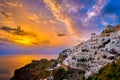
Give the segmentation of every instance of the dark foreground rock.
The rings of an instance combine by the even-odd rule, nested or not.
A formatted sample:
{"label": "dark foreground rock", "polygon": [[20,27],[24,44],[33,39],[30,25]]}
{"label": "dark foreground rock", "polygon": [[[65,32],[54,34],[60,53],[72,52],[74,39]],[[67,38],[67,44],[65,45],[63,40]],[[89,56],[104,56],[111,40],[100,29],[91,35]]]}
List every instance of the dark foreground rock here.
{"label": "dark foreground rock", "polygon": [[[51,60],[43,59],[38,61],[36,60],[34,60],[29,64],[19,69],[16,69],[14,73],[14,76],[9,80],[40,80],[47,79],[51,74],[51,72],[46,69],[55,67],[58,61],[56,60]],[[62,67],[59,68],[52,71],[52,75],[54,78],[54,80],[61,80],[65,79],[70,80],[83,80],[84,78],[84,71],[83,71],[76,69],[69,68],[69,69],[68,71],[64,71],[66,70]]]}
{"label": "dark foreground rock", "polygon": [[33,60],[32,63],[29,64],[19,69],[16,69],[14,73],[14,76],[9,80],[38,80],[43,79],[49,76],[50,72],[46,71],[46,70],[50,65],[53,61],[54,61],[56,60],[51,60],[43,59],[39,61],[35,60]]}

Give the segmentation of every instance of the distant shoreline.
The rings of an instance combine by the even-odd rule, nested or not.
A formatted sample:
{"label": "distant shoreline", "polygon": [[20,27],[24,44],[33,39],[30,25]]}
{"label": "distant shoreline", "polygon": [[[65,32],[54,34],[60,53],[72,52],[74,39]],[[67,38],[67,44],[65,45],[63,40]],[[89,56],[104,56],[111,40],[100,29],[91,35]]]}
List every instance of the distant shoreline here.
{"label": "distant shoreline", "polygon": [[0,72],[1,70],[0,75],[0,80],[7,80],[11,78],[13,76],[14,72],[15,69],[19,69],[19,68],[24,66],[29,63],[31,63],[32,60],[39,60],[44,58],[49,59],[53,59],[57,58],[58,55],[56,54],[44,54],[46,55],[41,54],[37,54],[33,55],[35,54],[29,55],[30,54],[26,55],[21,55],[23,54],[19,55],[5,55],[7,56],[3,55],[5,56],[0,56],[0,64],[2,64],[2,66],[0,66]]}

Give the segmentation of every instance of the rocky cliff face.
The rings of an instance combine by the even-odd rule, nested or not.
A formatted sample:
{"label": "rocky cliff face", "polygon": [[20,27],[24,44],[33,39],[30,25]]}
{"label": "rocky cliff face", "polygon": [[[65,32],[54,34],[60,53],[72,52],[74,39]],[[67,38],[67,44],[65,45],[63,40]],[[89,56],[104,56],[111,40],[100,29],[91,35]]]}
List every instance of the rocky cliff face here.
{"label": "rocky cliff face", "polygon": [[9,80],[38,80],[43,79],[49,76],[50,72],[45,70],[49,67],[50,67],[53,62],[56,62],[56,60],[52,60],[42,59],[40,60],[36,61],[38,60],[34,60],[29,64],[28,64],[25,66],[19,69],[16,69],[14,73],[14,76]]}
{"label": "rocky cliff face", "polygon": [[113,26],[109,25],[108,25],[105,30],[102,31],[101,34],[102,37],[107,36],[111,35],[110,34],[110,33],[115,32],[120,30],[120,25]]}

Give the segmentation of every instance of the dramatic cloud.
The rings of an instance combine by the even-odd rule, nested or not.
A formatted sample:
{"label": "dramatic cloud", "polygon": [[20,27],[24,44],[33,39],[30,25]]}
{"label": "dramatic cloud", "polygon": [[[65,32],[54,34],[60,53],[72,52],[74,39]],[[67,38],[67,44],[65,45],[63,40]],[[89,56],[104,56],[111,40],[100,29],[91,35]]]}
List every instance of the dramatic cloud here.
{"label": "dramatic cloud", "polygon": [[1,21],[0,19],[0,25],[2,24],[15,23],[13,21],[12,14],[10,12],[4,11],[0,11],[0,17]]}
{"label": "dramatic cloud", "polygon": [[27,32],[24,31],[24,29],[23,31],[19,25],[17,28],[13,28],[5,26],[1,26],[0,29],[1,30],[5,31],[12,34],[13,35],[19,35],[24,36],[24,35],[37,36],[35,34],[31,34]]}
{"label": "dramatic cloud", "polygon": [[1,12],[1,14],[5,16],[7,18],[9,18],[11,15],[11,13]]}
{"label": "dramatic cloud", "polygon": [[0,38],[0,45],[7,45],[4,43],[9,43],[12,42],[8,39],[4,38]]}
{"label": "dramatic cloud", "polygon": [[[72,35],[79,35],[79,29],[77,28],[79,26],[75,25],[75,22],[72,19],[69,14],[67,14],[67,12],[65,11],[66,9],[65,9],[65,6],[59,3],[58,3],[58,0],[44,0],[44,1],[50,8],[55,17],[56,17],[56,19],[62,22],[65,24],[70,34],[72,34]],[[74,8],[73,8],[74,9]],[[74,11],[75,11],[75,10]]]}
{"label": "dramatic cloud", "polygon": [[[94,31],[97,29],[95,28],[102,25],[99,24],[102,24],[102,19],[98,17],[101,16],[102,13],[101,12],[104,7],[109,1],[107,0],[97,0],[99,1],[94,0],[90,1],[86,0],[82,1],[78,0],[44,0],[45,4],[47,5],[49,10],[51,11],[58,21],[63,22],[66,26],[69,33],[75,36],[76,34],[76,36],[80,35],[78,36],[83,37],[82,35],[84,32],[88,32],[88,29],[90,33],[90,31]],[[98,23],[95,23],[96,22]]]}
{"label": "dramatic cloud", "polygon": [[0,0],[0,4],[1,3],[5,4],[1,6],[5,7],[23,7],[23,5],[17,1],[20,1],[18,0]]}
{"label": "dramatic cloud", "polygon": [[98,2],[96,2],[96,4],[91,7],[87,12],[87,17],[85,18],[88,18],[84,21],[88,21],[92,18],[100,14],[101,11],[107,2],[107,0],[98,0]]}
{"label": "dramatic cloud", "polygon": [[40,17],[35,14],[28,12],[27,11],[26,16],[29,20],[36,21],[34,22],[39,23],[40,19],[38,18]]}
{"label": "dramatic cloud", "polygon": [[60,33],[56,35],[60,37],[67,36],[65,33]]}
{"label": "dramatic cloud", "polygon": [[5,46],[5,45],[16,44],[21,44],[25,45],[38,46],[36,45],[43,46],[48,46],[50,44],[50,40],[43,37],[39,36],[39,34],[31,33],[33,32],[28,32],[20,28],[22,27],[19,26],[15,28],[13,28],[5,26],[1,26],[0,29],[0,30],[9,33],[6,35],[13,34],[11,36],[5,37],[7,36],[4,37],[0,36],[0,45]]}

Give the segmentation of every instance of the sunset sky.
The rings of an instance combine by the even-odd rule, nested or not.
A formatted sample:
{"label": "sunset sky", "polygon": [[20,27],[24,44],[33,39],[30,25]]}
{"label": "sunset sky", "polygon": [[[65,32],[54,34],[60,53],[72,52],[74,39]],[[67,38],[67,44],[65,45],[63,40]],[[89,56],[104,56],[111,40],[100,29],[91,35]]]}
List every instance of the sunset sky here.
{"label": "sunset sky", "polygon": [[0,55],[4,55],[25,54],[36,54],[58,54],[60,51],[75,45],[81,42],[82,41],[87,40],[92,32],[100,33],[106,26],[107,25],[115,25],[120,23],[120,0],[0,0]]}

